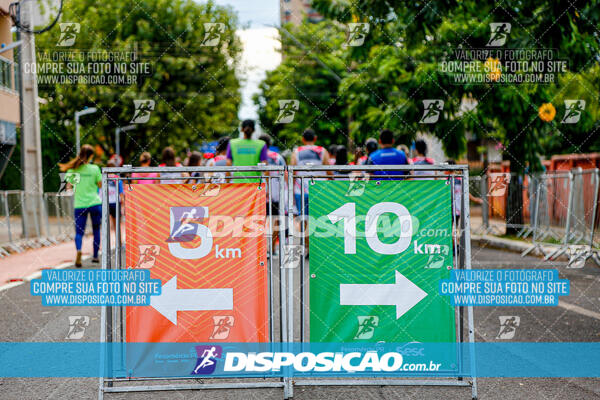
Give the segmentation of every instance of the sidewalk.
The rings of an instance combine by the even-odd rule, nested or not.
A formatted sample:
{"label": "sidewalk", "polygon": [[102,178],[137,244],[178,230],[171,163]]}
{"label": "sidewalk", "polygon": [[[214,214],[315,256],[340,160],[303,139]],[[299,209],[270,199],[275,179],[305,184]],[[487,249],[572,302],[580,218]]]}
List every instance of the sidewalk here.
{"label": "sidewalk", "polygon": [[[73,240],[56,245],[27,250],[21,253],[13,254],[4,258],[0,259],[0,287],[10,282],[19,281],[34,273],[46,268],[52,268],[67,263],[73,264],[75,257],[75,245]],[[93,238],[90,236],[85,236],[83,242],[83,247],[82,247],[84,259],[92,256],[92,248]]]}

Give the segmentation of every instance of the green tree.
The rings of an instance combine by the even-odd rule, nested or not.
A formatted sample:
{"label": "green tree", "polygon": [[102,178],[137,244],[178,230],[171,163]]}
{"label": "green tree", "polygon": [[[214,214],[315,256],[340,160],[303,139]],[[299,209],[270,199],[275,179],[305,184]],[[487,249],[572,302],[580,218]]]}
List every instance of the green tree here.
{"label": "green tree", "polygon": [[[313,128],[318,133],[320,145],[328,145],[333,143],[345,144],[348,136],[347,118],[342,101],[338,96],[338,89],[341,78],[346,73],[342,45],[344,38],[344,31],[329,21],[316,24],[284,25],[280,30],[283,57],[282,62],[277,68],[268,72],[266,77],[259,86],[260,92],[254,96],[254,101],[257,105],[260,123],[264,130],[271,133],[277,140],[281,147],[290,148],[300,142],[302,132],[308,128]],[[280,105],[281,100],[297,100],[298,107],[291,122],[281,124]]]}
{"label": "green tree", "polygon": [[[503,157],[511,162],[512,172],[535,171],[541,168],[540,157],[560,149],[580,152],[597,148],[600,143],[598,132],[598,67],[600,40],[597,28],[600,22],[599,1],[571,1],[563,0],[542,3],[533,1],[472,1],[418,2],[363,0],[355,1],[313,0],[313,6],[327,17],[342,23],[363,22],[371,26],[364,45],[347,50],[355,66],[340,85],[340,92],[353,118],[352,135],[375,128],[387,127],[412,137],[418,132],[430,132],[441,139],[447,153],[454,158],[464,153],[466,132],[496,142],[504,148]],[[441,62],[450,60],[456,49],[484,49],[490,38],[490,22],[508,22],[513,26],[503,48],[555,49],[557,58],[568,61],[567,71],[559,73],[556,80],[547,84],[535,83],[458,83],[440,68]],[[587,105],[579,124],[568,126],[560,123],[564,110],[563,101],[573,95],[585,100]],[[439,122],[434,124],[420,124],[424,99],[442,99],[445,103]],[[521,223],[520,181],[514,178],[509,189],[512,199],[507,210],[508,222]],[[552,103],[557,110],[556,119],[545,123],[537,114],[543,103]],[[477,106],[472,109],[464,109],[464,103]]]}
{"label": "green tree", "polygon": [[[53,84],[40,84],[39,96],[48,102],[40,106],[46,191],[58,189],[56,162],[74,156],[75,139],[74,112],[85,107],[97,107],[100,111],[81,118],[81,143],[99,144],[107,154],[115,150],[114,133],[115,127],[129,125],[134,115],[134,99],[154,99],[155,106],[147,123],[137,124],[135,129],[121,134],[121,152],[126,162],[136,165],[140,152],[149,151],[157,162],[163,147],[171,144],[183,157],[185,148],[193,148],[204,140],[210,140],[235,130],[238,124],[237,112],[241,102],[240,83],[236,73],[241,53],[241,44],[234,31],[239,27],[238,19],[230,7],[217,6],[211,1],[201,4],[191,0],[114,0],[109,7],[93,0],[65,1],[60,23],[75,22],[81,25],[73,47],[56,46],[61,34],[59,27],[35,37],[39,63],[43,61],[42,54],[73,54],[78,51],[136,52],[140,62],[150,65],[150,74],[140,74],[137,81],[129,85]],[[223,27],[217,46],[203,46],[206,31],[205,23],[220,23]]]}

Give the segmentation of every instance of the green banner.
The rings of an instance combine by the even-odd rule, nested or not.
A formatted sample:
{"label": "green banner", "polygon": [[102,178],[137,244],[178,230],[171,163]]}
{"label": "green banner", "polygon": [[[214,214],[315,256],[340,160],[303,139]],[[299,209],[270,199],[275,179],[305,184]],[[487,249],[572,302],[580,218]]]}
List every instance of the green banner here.
{"label": "green banner", "polygon": [[448,279],[453,265],[451,197],[450,184],[445,180],[385,181],[313,181],[309,187],[310,273],[310,342],[351,342],[356,341],[379,342],[455,342],[455,314],[448,297],[438,295],[438,284],[441,279]]}

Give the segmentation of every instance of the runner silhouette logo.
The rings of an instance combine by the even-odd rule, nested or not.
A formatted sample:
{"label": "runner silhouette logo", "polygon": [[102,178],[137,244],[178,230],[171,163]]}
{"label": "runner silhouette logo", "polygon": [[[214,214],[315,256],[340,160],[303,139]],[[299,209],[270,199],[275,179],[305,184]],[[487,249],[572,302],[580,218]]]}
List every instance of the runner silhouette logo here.
{"label": "runner silhouette logo", "polygon": [[135,110],[134,115],[130,123],[140,124],[148,122],[151,114],[155,107],[155,101],[151,99],[135,99],[134,102],[134,108]]}
{"label": "runner silhouette logo", "polygon": [[82,339],[85,333],[85,329],[89,326],[90,320],[90,316],[69,316],[69,330],[65,338],[69,340],[75,340]]}
{"label": "runner silhouette logo", "polygon": [[490,188],[488,194],[489,197],[501,197],[505,195],[507,189],[510,182],[511,177],[510,173],[490,173],[489,180],[490,178]]}
{"label": "runner silhouette logo", "polygon": [[136,268],[143,268],[145,269],[153,267],[156,261],[156,259],[160,253],[160,246],[153,244],[146,245],[139,245],[139,259]]}
{"label": "runner silhouette logo", "polygon": [[422,119],[421,117],[420,123],[427,124],[431,124],[436,123],[439,119],[440,115],[443,110],[444,105],[444,101],[439,99],[427,99],[423,101],[424,109]]}
{"label": "runner silhouette logo", "polygon": [[193,241],[198,231],[198,225],[208,214],[208,213],[205,207],[170,207],[171,226],[172,228],[167,242],[188,242]]}
{"label": "runner silhouette logo", "polygon": [[580,100],[564,100],[565,106],[565,113],[563,118],[561,121],[562,124],[574,124],[580,121],[581,114],[585,109],[586,104],[585,100],[578,99]]}
{"label": "runner silhouette logo", "polygon": [[499,47],[504,45],[506,41],[511,30],[511,24],[506,22],[502,22],[498,23],[490,23],[490,28],[491,32],[489,41],[486,44],[486,46],[491,47]]}
{"label": "runner silhouette logo", "polygon": [[204,23],[204,37],[201,43],[201,46],[212,47],[217,46],[219,43],[221,38],[221,34],[225,32],[225,23]]}
{"label": "runner silhouette logo", "polygon": [[209,339],[214,340],[223,340],[228,338],[230,332],[234,325],[235,320],[233,316],[212,316],[214,324],[213,331]]}
{"label": "runner silhouette logo", "polygon": [[354,339],[372,339],[375,329],[378,325],[379,320],[378,316],[357,316],[358,322],[358,329]]}
{"label": "runner silhouette logo", "polygon": [[217,360],[222,357],[222,350],[221,346],[213,345],[199,345],[201,346],[196,346],[196,350],[198,358],[196,365],[194,369],[191,374],[194,375],[208,375],[214,373],[217,365]]}
{"label": "runner silhouette logo", "polygon": [[514,338],[516,332],[516,328],[520,326],[520,316],[499,316],[500,322],[500,329],[496,339],[509,340]]}
{"label": "runner silhouette logo", "polygon": [[299,100],[286,99],[278,101],[280,111],[274,123],[291,123],[294,119],[295,113],[299,108]]}
{"label": "runner silhouette logo", "polygon": [[370,29],[370,23],[348,23],[348,37],[345,43],[346,47],[347,46],[355,47],[362,46]]}
{"label": "runner silhouette logo", "polygon": [[60,47],[69,47],[75,44],[76,39],[77,35],[80,31],[80,23],[59,23],[61,34],[56,44],[56,45]]}

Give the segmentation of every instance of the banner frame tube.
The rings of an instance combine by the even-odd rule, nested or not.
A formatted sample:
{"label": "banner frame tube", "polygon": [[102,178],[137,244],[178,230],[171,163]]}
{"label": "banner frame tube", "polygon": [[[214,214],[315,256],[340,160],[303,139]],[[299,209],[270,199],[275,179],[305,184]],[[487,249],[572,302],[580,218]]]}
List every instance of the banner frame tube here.
{"label": "banner frame tube", "polygon": [[[451,176],[452,182],[457,178],[462,179],[462,193],[461,206],[464,211],[464,216],[460,219],[464,227],[462,235],[465,241],[463,269],[471,269],[470,228],[470,211],[468,203],[469,195],[468,187],[469,181],[469,172],[468,165],[454,164],[456,165],[433,165],[429,166],[413,165],[381,165],[339,166],[331,165],[287,166],[288,176],[291,185],[295,178],[300,180],[315,178],[312,174],[295,176],[295,172],[313,172],[317,171],[338,172],[400,171],[419,171],[454,172]],[[471,381],[464,380],[460,376],[455,379],[408,379],[404,380],[392,379],[374,379],[370,378],[360,379],[346,379],[334,380],[294,377],[292,384],[299,386],[321,386],[325,385],[346,386],[374,385],[407,386],[443,386],[466,387],[471,386],[471,395],[473,400],[477,399],[477,382],[474,369],[475,358],[474,349],[471,348],[469,361],[472,369]],[[473,307],[468,305],[467,312],[469,335],[468,343],[475,344],[474,330]],[[345,180],[350,180],[349,174],[344,174]],[[335,175],[331,175],[328,180],[335,180]],[[293,186],[287,189],[293,194]],[[453,211],[452,215],[453,227],[455,219]],[[445,178],[436,174],[436,178]],[[303,329],[305,321],[301,320]],[[421,179],[424,177],[419,175],[417,179]],[[302,275],[299,280],[305,280]],[[463,370],[460,365],[458,371]],[[404,177],[410,179],[410,175]],[[291,297],[289,303],[293,303]],[[289,327],[291,332],[293,327]],[[288,337],[293,338],[293,334]]]}
{"label": "banner frame tube", "polygon": [[[108,174],[117,174],[116,181],[127,181],[131,179],[122,175],[134,172],[265,172],[279,172],[281,176],[285,171],[284,166],[216,167],[154,167],[146,168],[123,166],[123,167],[102,168],[102,191],[103,195],[102,202],[102,269],[110,269],[110,237],[108,203]],[[284,399],[291,385],[288,377],[280,381],[208,383],[198,384],[173,384],[126,386],[112,386],[117,382],[131,382],[131,380],[113,377],[106,378],[104,373],[106,362],[110,365],[112,354],[106,354],[102,351],[98,399],[104,400],[104,393],[184,390],[225,389],[275,388],[280,387],[284,389]],[[114,343],[111,307],[103,306],[101,312],[101,343]],[[160,378],[149,379],[138,378],[139,381],[162,380],[176,381],[187,379],[199,379],[196,377]],[[237,176],[228,178],[232,184],[237,179],[245,179],[250,178],[259,179],[266,176]],[[273,292],[270,291],[268,300],[272,302]],[[207,379],[227,379],[230,377],[215,377]],[[286,311],[282,305],[280,319]],[[112,375],[114,371],[109,367],[108,369]],[[121,229],[117,223],[115,229]],[[256,379],[256,377],[249,377],[246,379]],[[185,184],[186,176],[181,184]],[[280,302],[286,297],[282,295]],[[209,180],[203,184],[210,184]],[[269,343],[273,343],[272,336]],[[152,179],[160,180],[160,177]],[[263,185],[259,180],[258,184]],[[270,203],[270,195],[268,199]]]}

